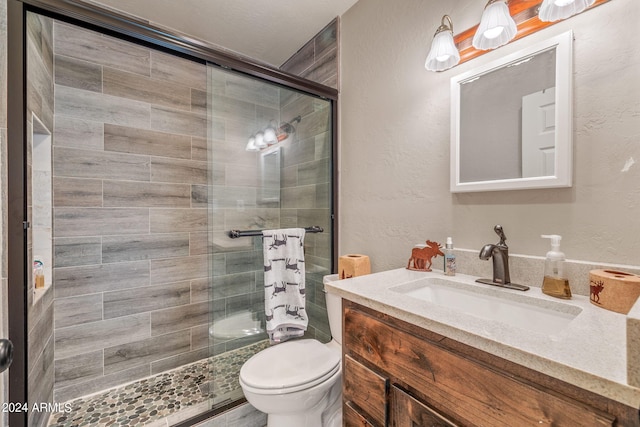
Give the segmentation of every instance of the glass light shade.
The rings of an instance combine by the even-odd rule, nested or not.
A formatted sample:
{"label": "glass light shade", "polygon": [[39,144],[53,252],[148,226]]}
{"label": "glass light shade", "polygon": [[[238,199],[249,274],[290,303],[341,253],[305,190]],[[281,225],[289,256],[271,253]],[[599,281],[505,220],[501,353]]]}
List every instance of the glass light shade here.
{"label": "glass light shade", "polygon": [[264,136],[263,132],[257,132],[255,136],[255,146],[259,148],[263,148],[267,147],[267,143],[264,140]]}
{"label": "glass light shade", "polygon": [[275,144],[279,140],[277,139],[276,130],[272,127],[270,126],[265,129],[263,135],[263,139],[266,144],[271,145]]}
{"label": "glass light shade", "polygon": [[596,0],[544,0],[540,8],[538,15],[540,21],[549,22],[558,21],[579,13],[583,11],[588,7],[594,4]]}
{"label": "glass light shade", "polygon": [[503,0],[490,2],[486,7],[482,15],[481,21],[475,34],[472,43],[474,48],[482,50],[494,49],[507,43],[514,38],[517,32],[517,26],[510,14],[508,6]]}
{"label": "glass light shade", "polygon": [[253,136],[249,138],[246,148],[246,151],[259,151],[258,147],[256,147],[255,142],[255,136],[254,138]]}
{"label": "glass light shade", "polygon": [[452,67],[459,63],[460,59],[460,56],[454,42],[452,33],[447,30],[436,33],[432,42],[430,50],[425,63],[425,69],[432,71],[443,71]]}

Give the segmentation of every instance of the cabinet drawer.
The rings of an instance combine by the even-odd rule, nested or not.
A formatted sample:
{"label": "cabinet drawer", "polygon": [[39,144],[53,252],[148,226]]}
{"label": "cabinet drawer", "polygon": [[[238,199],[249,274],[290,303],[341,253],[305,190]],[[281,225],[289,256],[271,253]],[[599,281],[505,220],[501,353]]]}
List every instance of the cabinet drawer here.
{"label": "cabinet drawer", "polygon": [[412,427],[417,426],[440,427],[457,427],[456,424],[436,412],[424,404],[398,388],[394,386],[391,389],[391,412],[392,414],[391,427]]}
{"label": "cabinet drawer", "polygon": [[368,420],[354,409],[348,404],[343,404],[343,427],[374,427]]}
{"label": "cabinet drawer", "polygon": [[344,307],[344,335],[343,340],[347,353],[369,361],[395,382],[402,383],[423,395],[427,404],[438,412],[450,416],[462,425],[484,425],[509,427],[522,425],[587,426],[613,426],[615,417],[576,401],[562,397],[526,381],[518,379],[435,344],[420,337],[392,326],[353,307]]}
{"label": "cabinet drawer", "polygon": [[387,400],[388,380],[372,371],[347,355],[344,357],[343,384],[343,391],[344,401],[358,409],[359,412],[365,415],[372,425],[377,426],[382,426],[386,425]]}

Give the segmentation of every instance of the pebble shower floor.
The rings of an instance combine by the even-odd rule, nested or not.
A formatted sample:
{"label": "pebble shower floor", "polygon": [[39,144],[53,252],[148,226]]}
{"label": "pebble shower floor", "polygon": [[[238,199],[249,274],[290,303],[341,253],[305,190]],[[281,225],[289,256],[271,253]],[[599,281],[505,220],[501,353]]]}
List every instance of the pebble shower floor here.
{"label": "pebble shower floor", "polygon": [[[177,369],[87,397],[70,401],[71,410],[65,413],[52,413],[48,426],[52,427],[109,426],[142,426],[155,423],[169,416],[211,399],[215,401],[222,397],[239,391],[238,377],[241,366],[250,356],[269,346],[267,341],[263,341],[190,364]],[[213,395],[208,394],[213,384]],[[212,373],[213,381],[209,381]]]}

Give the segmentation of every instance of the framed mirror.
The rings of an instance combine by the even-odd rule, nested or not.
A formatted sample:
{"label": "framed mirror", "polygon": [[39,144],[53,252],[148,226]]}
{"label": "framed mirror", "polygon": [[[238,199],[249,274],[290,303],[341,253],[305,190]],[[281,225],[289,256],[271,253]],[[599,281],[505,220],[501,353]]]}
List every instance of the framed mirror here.
{"label": "framed mirror", "polygon": [[571,187],[572,181],[572,32],[569,31],[451,78],[451,169],[450,188],[452,192],[466,192],[565,187]]}

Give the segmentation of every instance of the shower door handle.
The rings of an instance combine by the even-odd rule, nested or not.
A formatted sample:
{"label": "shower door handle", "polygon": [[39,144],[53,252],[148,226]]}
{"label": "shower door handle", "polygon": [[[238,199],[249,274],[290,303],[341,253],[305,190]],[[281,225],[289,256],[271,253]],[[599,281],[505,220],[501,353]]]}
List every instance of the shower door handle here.
{"label": "shower door handle", "polygon": [[0,373],[8,369],[12,362],[13,358],[13,345],[11,341],[7,339],[0,339]]}

